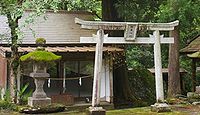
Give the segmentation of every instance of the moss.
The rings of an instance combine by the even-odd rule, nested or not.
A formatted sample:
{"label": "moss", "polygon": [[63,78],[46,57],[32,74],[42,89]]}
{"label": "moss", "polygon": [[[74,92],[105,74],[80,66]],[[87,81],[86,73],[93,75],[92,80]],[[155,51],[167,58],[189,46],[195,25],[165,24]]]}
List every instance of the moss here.
{"label": "moss", "polygon": [[189,104],[187,97],[186,99],[184,98],[168,98],[167,97],[166,102],[171,105],[176,105],[180,104],[185,105]]}
{"label": "moss", "polygon": [[118,115],[116,114],[121,115],[188,115],[187,113],[175,111],[171,112],[167,112],[161,113],[151,112],[150,108],[148,107],[143,107],[141,108],[135,108],[127,109],[115,110],[107,111],[106,114],[109,115]]}
{"label": "moss", "polygon": [[[131,88],[132,92],[136,98],[142,102],[146,105],[150,105],[154,103],[155,103],[156,98],[155,97],[155,84],[154,77],[147,69],[143,68],[134,68],[133,70],[129,71],[128,72],[129,83]],[[143,104],[141,102],[140,104],[137,105]]]}
{"label": "moss", "polygon": [[[115,108],[121,108],[134,107],[138,107],[150,105],[155,103],[156,100],[155,95],[156,95],[155,90],[155,83],[153,75],[147,69],[143,68],[133,68],[133,70],[129,70],[123,69],[126,67],[121,67],[114,70],[114,93],[115,96],[114,101]],[[123,86],[117,85],[119,84],[123,84]],[[123,77],[123,78],[121,77],[122,75]]]}
{"label": "moss", "polygon": [[196,52],[192,54],[188,54],[187,56],[193,58],[200,58],[200,52]]}
{"label": "moss", "polygon": [[34,51],[20,57],[20,61],[27,61],[42,62],[49,62],[61,59],[61,56],[55,55],[54,53],[46,51],[36,51],[38,50]]}
{"label": "moss", "polygon": [[197,38],[190,43],[189,46],[195,45],[199,45],[200,43],[200,37]]}
{"label": "moss", "polygon": [[20,113],[34,114],[49,113],[61,112],[65,110],[65,106],[64,105],[56,104],[51,104],[53,105],[49,105],[40,107],[21,107],[19,110]]}
{"label": "moss", "polygon": [[35,42],[36,42],[37,45],[42,45],[46,44],[46,40],[43,38],[37,38]]}

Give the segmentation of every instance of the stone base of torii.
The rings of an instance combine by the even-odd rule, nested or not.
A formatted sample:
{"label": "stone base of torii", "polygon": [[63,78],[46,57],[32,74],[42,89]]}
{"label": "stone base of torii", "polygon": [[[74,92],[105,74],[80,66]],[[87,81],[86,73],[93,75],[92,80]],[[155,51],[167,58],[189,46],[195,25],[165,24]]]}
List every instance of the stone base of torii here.
{"label": "stone base of torii", "polygon": [[107,110],[103,109],[103,107],[91,107],[93,106],[89,107],[89,115],[106,115],[106,111]]}
{"label": "stone base of torii", "polygon": [[[92,37],[81,37],[80,40],[81,43],[96,43],[95,61],[94,74],[93,88],[92,97],[92,107],[89,108],[90,112],[90,114],[95,115],[105,115],[105,110],[101,107],[100,106],[100,82],[101,71],[102,61],[102,57],[103,51],[102,53],[103,44],[153,44],[154,46],[154,60],[155,72],[156,94],[156,102],[155,104],[151,106],[151,110],[154,111],[159,112],[168,111],[172,110],[168,106],[164,101],[163,78],[162,73],[161,48],[161,44],[170,44],[174,43],[174,38],[172,37],[163,37],[163,35],[160,35],[160,31],[173,31],[175,26],[178,26],[179,22],[180,21],[176,21],[169,23],[147,23],[117,22],[104,22],[90,21],[86,21],[76,18],[74,23],[80,24],[81,28],[98,30],[96,35]],[[125,32],[124,37],[108,37],[108,35],[104,35],[104,30],[124,30]],[[137,30],[144,30],[144,29],[153,31],[153,35],[150,35],[150,37],[136,37]]]}

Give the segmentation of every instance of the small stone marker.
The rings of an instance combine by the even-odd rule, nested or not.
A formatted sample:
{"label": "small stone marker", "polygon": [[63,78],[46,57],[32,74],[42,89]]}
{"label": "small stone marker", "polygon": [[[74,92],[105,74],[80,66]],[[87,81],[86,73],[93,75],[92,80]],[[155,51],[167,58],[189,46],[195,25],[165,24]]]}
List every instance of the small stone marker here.
{"label": "small stone marker", "polygon": [[106,115],[106,110],[101,107],[89,107],[89,115]]}
{"label": "small stone marker", "polygon": [[200,99],[200,94],[195,92],[188,92],[187,95],[188,98],[195,99]]}
{"label": "small stone marker", "polygon": [[196,86],[196,91],[195,92],[199,94],[200,94],[200,86]]}
{"label": "small stone marker", "polygon": [[200,102],[194,102],[191,104],[196,105],[200,105]]}
{"label": "small stone marker", "polygon": [[170,106],[165,103],[156,103],[153,105],[151,105],[151,111],[154,112],[159,112],[157,113],[162,112],[171,112],[171,108],[169,107]]}
{"label": "small stone marker", "polygon": [[200,105],[200,93],[194,92],[188,92],[187,95],[188,101],[194,105]]}

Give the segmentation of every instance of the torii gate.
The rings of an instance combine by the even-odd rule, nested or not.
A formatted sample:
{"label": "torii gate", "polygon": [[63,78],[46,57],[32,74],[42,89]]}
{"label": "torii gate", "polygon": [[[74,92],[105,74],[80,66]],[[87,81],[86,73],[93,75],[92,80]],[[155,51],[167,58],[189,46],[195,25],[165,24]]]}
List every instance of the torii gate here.
{"label": "torii gate", "polygon": [[[155,72],[156,92],[156,101],[159,102],[163,102],[164,101],[163,80],[162,72],[161,51],[161,44],[169,44],[174,43],[174,37],[165,37],[162,35],[160,35],[160,31],[173,31],[175,26],[178,26],[179,22],[178,20],[173,22],[167,23],[142,23],[122,22],[110,22],[98,21],[100,22],[94,21],[86,21],[76,18],[75,19],[75,23],[80,24],[81,28],[98,30],[96,35],[92,37],[80,37],[80,42],[83,43],[96,43],[95,61],[94,74],[93,90],[92,95],[92,107],[95,107],[99,105],[100,101],[100,77],[102,62],[102,54],[103,44],[154,44],[154,60]],[[124,37],[108,37],[108,35],[104,35],[104,30],[124,30]],[[136,36],[137,30],[141,30],[142,29],[150,30],[154,31],[153,35],[149,35],[149,37],[138,37]]]}

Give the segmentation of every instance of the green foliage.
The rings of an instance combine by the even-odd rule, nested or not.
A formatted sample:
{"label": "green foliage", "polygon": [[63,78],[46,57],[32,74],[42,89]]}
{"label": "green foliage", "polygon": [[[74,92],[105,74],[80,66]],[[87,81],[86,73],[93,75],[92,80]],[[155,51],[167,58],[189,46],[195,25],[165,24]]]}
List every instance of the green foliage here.
{"label": "green foliage", "polygon": [[155,1],[149,0],[117,0],[116,4],[115,5],[118,12],[119,16],[120,17],[126,21],[133,21],[131,22],[138,21],[148,22],[153,20],[154,19],[154,15],[156,11],[157,13],[160,4],[164,2],[166,0],[159,0]]}
{"label": "green foliage", "polygon": [[31,96],[33,91],[31,90],[27,92],[27,89],[29,85],[28,83],[24,85],[20,90],[19,92],[18,90],[19,104],[22,105],[27,104],[28,100],[28,96],[29,98]]}
{"label": "green foliage", "polygon": [[[137,69],[136,67],[131,70],[127,70],[123,71],[122,72],[123,68],[115,69],[114,76],[114,96],[115,94],[114,103],[115,107],[118,108],[130,107],[147,106],[152,104],[155,103],[155,84],[153,75],[146,69],[144,68],[138,67]],[[121,86],[116,84],[124,84]],[[124,78],[119,78],[122,76]],[[123,79],[126,78],[128,79]]]}
{"label": "green foliage", "polygon": [[[165,2],[167,0],[160,0],[156,1],[148,0],[117,0],[115,4],[115,6],[119,15],[119,17],[125,21],[138,22],[151,22],[155,20],[155,15],[158,10],[159,10],[159,6]],[[129,46],[128,46],[126,54],[128,66],[130,68],[139,66],[140,67],[145,67],[149,68],[153,67],[154,64],[153,59],[153,50],[152,46],[148,45],[142,46],[143,45],[138,46],[133,45]],[[148,36],[149,34],[149,32],[145,31],[141,31],[137,33],[137,36]],[[164,60],[163,60],[164,62],[166,61]]]}
{"label": "green foliage", "polygon": [[[168,22],[173,21],[177,19],[180,21],[180,39],[181,43],[180,44],[181,48],[184,47],[188,40],[188,38],[193,38],[193,36],[195,36],[199,34],[200,30],[200,9],[199,0],[160,0],[156,1],[146,0],[117,0],[115,4],[117,10],[120,18],[124,19],[126,21],[130,21],[135,22],[133,21],[152,22]],[[126,52],[128,59],[127,57],[128,66],[131,67],[137,66],[152,67],[152,60],[153,52],[151,47],[143,48],[136,46],[131,46],[130,48],[129,46],[127,53]],[[164,67],[167,67],[168,63],[168,47],[163,47],[162,59]]]}
{"label": "green foliage", "polygon": [[126,53],[126,57],[128,68],[141,67],[145,67],[150,68],[152,67],[154,63],[153,64],[153,59],[152,48],[148,46],[144,47],[146,46],[128,46]]}
{"label": "green foliage", "polygon": [[[200,34],[200,9],[199,0],[168,0],[166,3],[161,5],[158,12],[156,13],[155,17],[156,17],[155,21],[160,22],[168,22],[176,20],[179,20],[180,22],[179,26],[180,32],[180,39],[179,37],[180,45],[180,49],[184,47],[186,47],[187,43],[192,40],[194,36],[196,36]],[[181,56],[180,59],[180,67],[181,67],[187,70],[188,74],[186,75],[184,75],[183,79],[184,79],[186,87],[186,92],[191,90],[191,85],[192,87],[191,80],[192,82],[191,75],[191,66],[187,66],[191,64],[191,60],[187,57],[185,56]],[[168,54],[169,53],[164,54],[167,56]],[[199,43],[194,43],[197,44]]]}
{"label": "green foliage", "polygon": [[8,90],[6,90],[4,96],[3,95],[3,100],[7,102],[11,102],[10,91]]}
{"label": "green foliage", "polygon": [[191,39],[195,36],[199,34],[200,34],[200,9],[199,0],[167,0],[169,1],[165,3],[167,4],[163,4],[161,5],[159,10],[156,15],[157,21],[162,22],[169,22],[175,20],[179,20],[180,22],[180,38],[181,43],[180,46],[183,47],[184,47],[188,40],[188,38]]}
{"label": "green foliage", "polygon": [[70,11],[71,10],[93,10],[97,8],[95,7],[100,7],[101,3],[100,5],[100,1],[94,0],[65,0],[63,4],[62,2],[63,7],[68,8],[66,9]]}
{"label": "green foliage", "polygon": [[59,5],[59,9],[61,10],[74,11],[87,11],[95,13],[97,16],[98,14],[98,18],[102,17],[101,16],[101,10],[102,12],[101,5],[101,1],[99,0],[66,0],[62,1]]}
{"label": "green foliage", "polygon": [[4,96],[3,94],[3,99],[0,99],[0,111],[3,110],[16,110],[17,106],[15,104],[11,103],[10,91],[8,90],[6,90]]}
{"label": "green foliage", "polygon": [[128,72],[128,78],[131,89],[134,94],[134,95],[137,99],[142,101],[143,102],[144,102],[148,105],[153,104],[155,101],[155,83],[153,75],[147,70],[143,68],[134,68],[134,69]]}
{"label": "green foliage", "polygon": [[20,57],[20,60],[22,61],[26,61],[41,62],[49,62],[61,59],[61,56],[55,55],[54,53],[46,51],[36,51],[38,50],[34,51]]}
{"label": "green foliage", "polygon": [[188,73],[183,75],[185,76],[182,77],[184,82],[185,88],[185,92],[184,90],[183,94],[187,94],[187,92],[191,92],[192,86],[192,81],[191,83],[192,79],[192,73],[191,66],[190,66],[192,62],[192,60],[188,57],[185,55],[184,56],[180,56],[180,67],[184,68],[187,72]]}
{"label": "green foliage", "polygon": [[12,103],[11,102],[11,101],[0,100],[0,110],[16,110],[17,107],[18,106]]}
{"label": "green foliage", "polygon": [[[120,18],[124,19],[124,21],[139,22],[137,21],[148,22],[168,22],[173,21],[178,19],[180,22],[180,48],[181,48],[185,47],[186,43],[192,39],[196,35],[200,34],[200,9],[199,0],[160,0],[156,1],[148,0],[117,0],[115,3],[116,8],[118,12]],[[127,53],[126,52],[128,66],[131,67],[139,66],[148,67],[153,67],[153,52],[152,47],[138,46],[128,46]],[[168,65],[168,46],[163,46],[162,44],[162,57],[163,67],[167,67]],[[185,67],[182,64],[187,65],[190,64],[186,60],[185,58],[181,58],[181,67]],[[144,36],[149,36],[145,32],[141,33],[136,33],[141,35]],[[190,68],[186,67],[190,72]]]}

